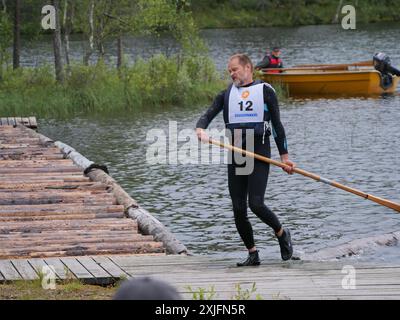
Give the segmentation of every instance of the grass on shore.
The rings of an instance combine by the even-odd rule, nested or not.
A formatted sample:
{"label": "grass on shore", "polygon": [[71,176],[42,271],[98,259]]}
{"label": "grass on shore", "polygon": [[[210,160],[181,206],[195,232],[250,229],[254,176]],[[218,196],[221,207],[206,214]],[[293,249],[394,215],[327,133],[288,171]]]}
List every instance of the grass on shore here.
{"label": "grass on shore", "polygon": [[40,280],[35,280],[31,281],[16,281],[9,284],[4,284],[0,285],[0,300],[111,300],[118,288],[118,285],[105,287],[100,286],[83,284],[77,280],[70,280],[57,284],[56,289],[52,290],[47,290],[43,289]]}
{"label": "grass on shore", "polygon": [[65,116],[90,113],[107,114],[121,113],[139,110],[143,108],[159,109],[168,106],[191,106],[196,104],[209,103],[217,92],[227,84],[220,77],[216,70],[213,62],[208,57],[187,57],[183,59],[176,57],[168,58],[162,55],[157,55],[147,61],[139,60],[131,66],[124,67],[120,70],[109,67],[102,63],[94,66],[84,66],[80,65],[72,66],[64,84],[55,83],[53,66],[30,68],[21,68],[15,71],[7,69],[0,79],[0,109],[3,114],[13,115],[30,114],[38,117],[53,116]]}

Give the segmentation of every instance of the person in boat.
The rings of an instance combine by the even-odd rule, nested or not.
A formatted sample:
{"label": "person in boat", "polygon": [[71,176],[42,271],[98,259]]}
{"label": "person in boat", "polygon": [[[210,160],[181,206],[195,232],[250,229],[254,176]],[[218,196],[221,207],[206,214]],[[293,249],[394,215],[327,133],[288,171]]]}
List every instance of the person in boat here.
{"label": "person in boat", "polygon": [[[272,131],[282,162],[287,165],[284,170],[291,175],[295,165],[289,158],[285,131],[280,119],[280,113],[276,93],[272,86],[260,80],[253,81],[253,65],[249,57],[244,54],[236,54],[229,58],[228,71],[233,82],[229,87],[218,94],[209,108],[199,119],[196,125],[196,132],[199,139],[204,142],[209,142],[209,137],[205,130],[220,111],[223,111],[223,116],[231,144],[263,156],[270,157],[271,151],[269,137]],[[230,160],[228,166],[228,186],[233,208],[234,218],[237,230],[248,251],[247,259],[237,264],[237,266],[252,266],[260,264],[260,259],[255,244],[252,227],[247,216],[247,209],[248,205],[253,213],[265,223],[273,229],[280,245],[281,256],[283,260],[289,260],[293,253],[290,232],[288,228],[283,228],[281,223],[275,213],[270,210],[264,203],[264,196],[266,189],[269,171],[269,164],[258,160],[253,159],[253,170],[246,173],[238,171],[244,165],[235,160],[235,154],[230,154]],[[245,157],[246,161],[251,161]],[[272,122],[272,130],[270,126]]]}
{"label": "person in boat", "polygon": [[[258,70],[266,68],[283,68],[283,65],[281,57],[280,59],[281,52],[279,47],[274,47],[270,53],[264,56],[263,60],[260,62],[255,66],[256,70]],[[283,71],[277,70],[269,70],[268,73],[279,73]]]}

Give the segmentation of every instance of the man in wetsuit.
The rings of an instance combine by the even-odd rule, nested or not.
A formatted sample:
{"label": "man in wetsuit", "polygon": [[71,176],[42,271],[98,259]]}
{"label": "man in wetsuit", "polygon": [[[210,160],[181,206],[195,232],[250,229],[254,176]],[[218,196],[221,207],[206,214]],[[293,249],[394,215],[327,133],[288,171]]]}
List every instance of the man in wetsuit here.
{"label": "man in wetsuit", "polygon": [[[272,130],[280,155],[281,161],[287,165],[284,170],[291,175],[296,164],[289,160],[284,127],[281,122],[277,98],[274,89],[269,85],[259,80],[253,81],[253,64],[247,55],[241,54],[236,54],[229,59],[228,70],[233,82],[228,88],[217,95],[210,108],[201,116],[196,125],[196,131],[198,138],[204,142],[208,142],[209,138],[205,130],[219,112],[223,111],[224,120],[227,128],[233,138],[231,140],[235,146],[269,157],[271,152],[269,138],[271,130],[268,123],[272,122]],[[279,241],[282,259],[287,260],[291,258],[293,251],[289,229],[283,228],[278,218],[264,203],[264,198],[269,172],[269,164],[255,159],[253,169],[248,175],[238,174],[237,169],[242,166],[235,161],[228,164],[228,181],[229,191],[232,201],[236,227],[249,253],[247,259],[237,264],[239,266],[251,266],[260,264],[258,252],[255,245],[252,228],[247,215],[247,201],[252,212],[273,229]],[[254,148],[250,150],[246,146]]]}
{"label": "man in wetsuit", "polygon": [[[283,68],[283,65],[282,60],[280,57],[281,52],[279,47],[274,47],[270,54],[268,54],[264,57],[262,61],[258,63],[255,67],[257,70],[265,68]],[[279,73],[282,71],[278,70],[269,70],[268,73]]]}

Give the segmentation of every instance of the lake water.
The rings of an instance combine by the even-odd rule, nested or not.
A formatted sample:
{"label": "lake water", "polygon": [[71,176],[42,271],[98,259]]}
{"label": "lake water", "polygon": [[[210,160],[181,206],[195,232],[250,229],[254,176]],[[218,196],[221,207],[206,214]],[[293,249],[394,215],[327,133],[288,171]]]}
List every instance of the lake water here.
{"label": "lake water", "polygon": [[[72,146],[91,160],[108,166],[111,174],[138,202],[164,224],[194,253],[234,257],[245,256],[245,251],[234,224],[227,184],[226,164],[164,164],[152,165],[146,162],[145,156],[151,142],[146,141],[146,133],[156,128],[168,133],[169,121],[177,121],[178,130],[193,129],[197,120],[207,107],[189,105],[184,108],[167,108],[161,111],[149,110],[106,118],[95,116],[77,117],[65,120],[39,119],[39,131],[54,139],[58,139]],[[281,115],[288,139],[290,156],[299,167],[377,196],[400,202],[400,96],[398,92],[392,96],[369,99],[364,98],[303,100],[293,99],[281,103]],[[291,230],[296,253],[300,254],[338,245],[356,239],[400,230],[400,215],[392,210],[335,188],[318,183],[299,175],[288,176],[280,168],[272,168],[265,198],[265,202]],[[266,48],[281,45],[285,66],[303,63],[344,63],[372,59],[374,52],[383,51],[391,57],[394,65],[400,66],[400,24],[380,24],[359,27],[354,31],[345,31],[336,26],[310,26],[294,28],[273,28],[210,30],[201,31],[210,48],[210,54],[220,70],[224,68],[228,57],[235,52],[247,52],[256,61],[262,58]],[[145,38],[127,39],[125,53],[133,59],[139,55],[146,57],[158,52],[171,53],[177,47],[169,37]],[[263,259],[279,259],[279,248],[272,231],[249,212],[255,235],[256,243]],[[24,65],[39,65],[51,60],[51,45],[47,40],[25,47]],[[399,246],[380,248],[369,248],[355,260],[400,262]],[[74,59],[79,60],[83,51],[83,42],[78,39],[72,43]],[[114,43],[108,43],[108,62],[115,61]],[[218,116],[210,128],[223,128],[222,116]],[[271,140],[273,158],[278,159],[277,147]]]}

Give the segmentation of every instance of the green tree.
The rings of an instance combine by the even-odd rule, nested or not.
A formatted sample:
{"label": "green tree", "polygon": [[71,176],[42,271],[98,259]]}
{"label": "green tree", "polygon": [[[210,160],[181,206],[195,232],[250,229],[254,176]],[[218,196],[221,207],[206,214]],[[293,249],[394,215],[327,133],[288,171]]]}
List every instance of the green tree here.
{"label": "green tree", "polygon": [[4,67],[7,66],[10,59],[9,49],[12,44],[13,37],[12,34],[12,23],[7,11],[6,3],[4,0],[2,3],[2,9],[0,12],[0,80],[2,80]]}

